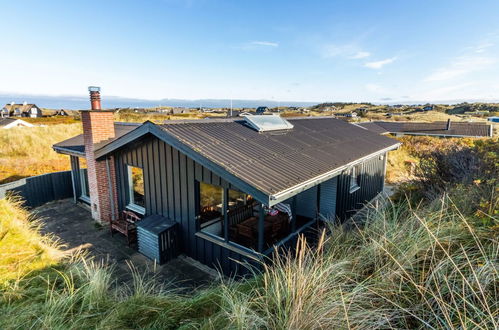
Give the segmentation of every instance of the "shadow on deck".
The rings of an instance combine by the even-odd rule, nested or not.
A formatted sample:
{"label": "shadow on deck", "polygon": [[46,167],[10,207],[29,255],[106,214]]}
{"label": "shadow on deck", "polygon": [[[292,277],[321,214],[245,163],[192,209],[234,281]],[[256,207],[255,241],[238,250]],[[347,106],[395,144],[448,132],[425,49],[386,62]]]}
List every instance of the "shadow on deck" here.
{"label": "shadow on deck", "polygon": [[42,221],[42,233],[53,235],[66,245],[67,249],[83,248],[97,262],[101,262],[108,266],[115,265],[115,275],[118,283],[129,283],[132,279],[129,267],[130,262],[137,270],[147,272],[147,276],[155,277],[158,281],[170,284],[182,291],[191,291],[196,288],[207,286],[216,280],[216,272],[186,256],[181,256],[163,265],[159,266],[132,248],[127,246],[126,238],[119,234],[111,235],[107,226],[103,227],[96,224],[91,217],[90,211],[83,206],[75,205],[72,200],[66,199],[45,204],[33,210]]}

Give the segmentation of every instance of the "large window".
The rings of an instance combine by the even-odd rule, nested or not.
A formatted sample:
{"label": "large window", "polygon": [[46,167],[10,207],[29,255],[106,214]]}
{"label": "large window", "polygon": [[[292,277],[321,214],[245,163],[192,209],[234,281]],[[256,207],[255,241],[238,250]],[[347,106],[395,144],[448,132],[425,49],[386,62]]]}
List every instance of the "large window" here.
{"label": "large window", "polygon": [[[199,205],[198,218],[200,231],[224,238],[224,226],[225,228],[223,211],[224,195],[224,188],[215,185],[199,182]],[[253,202],[253,198],[248,194],[229,189],[227,197],[227,210],[234,210]],[[241,212],[237,212],[240,218],[243,216]],[[232,215],[228,213],[229,221]]]}
{"label": "large window", "polygon": [[126,206],[136,212],[144,214],[145,212],[144,186],[144,180],[143,171],[141,168],[128,165],[129,204]]}
{"label": "large window", "polygon": [[81,193],[80,198],[85,201],[89,202],[90,195],[89,193],[88,172],[87,168],[86,159],[84,158],[79,158],[79,172],[81,189]]}
{"label": "large window", "polygon": [[223,188],[218,186],[217,186],[201,182],[199,184],[199,219],[201,228],[205,227],[216,221],[221,219],[222,215]]}

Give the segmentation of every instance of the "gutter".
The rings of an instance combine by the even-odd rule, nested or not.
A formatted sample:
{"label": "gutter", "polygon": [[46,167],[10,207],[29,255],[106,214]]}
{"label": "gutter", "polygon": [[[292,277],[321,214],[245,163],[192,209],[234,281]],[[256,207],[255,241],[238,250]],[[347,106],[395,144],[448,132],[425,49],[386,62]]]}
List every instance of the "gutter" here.
{"label": "gutter", "polygon": [[269,196],[271,201],[276,201],[271,205],[277,204],[277,202],[284,200],[288,198],[327,180],[336,176],[345,170],[346,170],[359,163],[361,163],[366,160],[385,153],[392,150],[398,149],[402,143],[396,143],[396,144],[363,157],[333,170],[320,175],[314,178],[310,179],[292,187],[277,193]]}
{"label": "gutter", "polygon": [[67,149],[62,147],[52,146],[52,149],[56,152],[62,154],[70,155],[80,157],[84,157],[86,156],[84,152],[82,153],[70,150]]}

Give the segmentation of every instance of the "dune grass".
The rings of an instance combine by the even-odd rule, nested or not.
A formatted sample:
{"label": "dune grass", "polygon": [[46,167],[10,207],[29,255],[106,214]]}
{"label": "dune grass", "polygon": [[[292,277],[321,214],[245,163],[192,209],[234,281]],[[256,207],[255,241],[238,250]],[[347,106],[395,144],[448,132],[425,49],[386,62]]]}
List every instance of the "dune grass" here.
{"label": "dune grass", "polygon": [[24,177],[32,176],[57,171],[70,170],[69,156],[58,154],[52,149],[52,145],[81,133],[81,126],[78,122],[74,124],[60,124],[56,125],[27,128],[24,127],[0,130],[0,184],[17,180]]}
{"label": "dune grass", "polygon": [[[496,140],[461,140],[421,138],[411,138],[406,141],[406,153],[428,160],[417,165],[411,185],[420,190],[425,189],[429,177],[434,184],[446,188],[439,195],[403,195],[370,213],[363,221],[331,226],[321,235],[317,245],[300,239],[295,252],[278,256],[253,278],[238,281],[222,279],[211,287],[189,295],[181,294],[166,283],[145,276],[142,270],[129,266],[133,281],[127,285],[115,282],[114,268],[99,264],[82,254],[68,255],[53,238],[40,236],[37,220],[19,206],[15,200],[0,200],[0,329],[42,328],[48,329],[296,329],[499,329],[499,217],[498,152]],[[471,155],[480,161],[470,167],[463,167],[460,158]],[[460,174],[462,169],[472,174],[471,182]],[[441,151],[441,157],[435,157],[435,151]]]}
{"label": "dune grass", "polygon": [[57,263],[63,255],[57,242],[50,237],[41,235],[39,222],[34,219],[31,214],[21,207],[22,202],[14,199],[7,200],[5,199],[0,199],[0,285],[5,284],[9,281],[18,279],[33,271],[35,271]]}
{"label": "dune grass", "polygon": [[[327,235],[323,234],[318,245],[311,246],[303,239],[299,241],[296,254],[281,255],[265,267],[264,272],[254,278],[241,281],[224,280],[212,287],[190,295],[182,295],[168,287],[168,283],[160,283],[150,278],[145,278],[141,271],[130,266],[134,281],[129,285],[115,285],[113,270],[81,257],[69,259],[30,275],[19,276],[17,280],[4,281],[0,288],[3,298],[0,302],[0,328],[101,329],[155,328],[168,329],[182,328],[187,329],[257,329],[378,328],[461,329],[466,328],[493,329],[499,327],[499,217],[489,213],[489,221],[485,224],[477,218],[463,212],[448,195],[427,204],[415,207],[408,201],[392,203],[370,214],[369,218],[349,231],[343,226],[332,226]],[[17,246],[24,243],[19,239],[8,244]],[[27,216],[23,211],[14,206],[16,214]]]}

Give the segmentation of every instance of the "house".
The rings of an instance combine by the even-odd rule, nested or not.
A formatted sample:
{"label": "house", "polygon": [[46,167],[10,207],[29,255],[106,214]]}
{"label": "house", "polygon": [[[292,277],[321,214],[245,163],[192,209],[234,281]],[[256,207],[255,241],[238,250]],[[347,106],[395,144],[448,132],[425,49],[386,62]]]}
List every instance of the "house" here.
{"label": "house", "polygon": [[356,112],[352,112],[348,113],[340,113],[334,115],[338,117],[357,118],[356,117],[358,116]]}
{"label": "house", "polygon": [[452,122],[449,120],[446,122],[442,121],[436,122],[417,122],[399,121],[393,122],[383,121],[365,122],[357,123],[357,125],[378,134],[401,136],[408,135],[419,135],[445,137],[490,137],[493,135],[492,126],[487,124],[480,123],[460,122]]}
{"label": "house", "polygon": [[10,104],[6,104],[2,109],[2,117],[16,116],[17,117],[28,117],[35,118],[42,117],[42,112],[40,108],[34,104],[28,104],[26,101],[22,104],[18,104],[11,102]]}
{"label": "house", "polygon": [[258,115],[264,114],[264,113],[269,111],[268,107],[264,106],[259,106],[261,107],[257,107],[256,112],[257,116]]}
{"label": "house", "polygon": [[[387,153],[401,145],[398,141],[330,117],[293,119],[287,120],[277,115],[256,115],[237,118],[173,121],[157,124],[148,121],[142,124],[113,123],[113,111],[100,110],[100,105],[93,102],[92,110],[81,111],[83,134],[53,145],[54,151],[71,156],[74,196],[89,204],[93,219],[102,222],[114,221],[124,211],[131,212],[143,218],[137,225],[139,229],[154,220],[156,226],[163,225],[176,229],[167,241],[168,245],[175,239],[180,252],[211,267],[220,267],[225,274],[243,275],[248,271],[241,263],[257,264],[266,256],[271,255],[276,247],[292,246],[299,235],[317,227],[318,222],[344,220],[351,216],[367,202],[375,198],[383,191]],[[138,250],[147,255],[158,254],[158,238],[138,230]],[[99,91],[92,90],[92,100],[99,98]]]}
{"label": "house", "polygon": [[10,118],[0,118],[0,129],[9,129],[15,127],[34,127],[34,125],[20,119]]}

